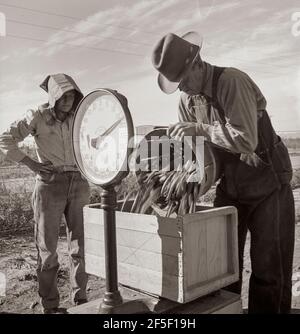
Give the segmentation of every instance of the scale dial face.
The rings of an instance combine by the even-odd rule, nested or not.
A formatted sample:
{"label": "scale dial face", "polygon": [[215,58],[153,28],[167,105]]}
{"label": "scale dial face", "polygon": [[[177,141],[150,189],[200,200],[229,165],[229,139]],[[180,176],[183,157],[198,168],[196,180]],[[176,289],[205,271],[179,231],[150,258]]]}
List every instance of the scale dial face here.
{"label": "scale dial face", "polygon": [[72,136],[73,142],[73,150],[78,168],[86,177],[90,181],[95,184],[102,186],[120,183],[122,178],[126,176],[128,172],[128,164],[127,157],[130,156],[131,150],[128,144],[133,135],[133,126],[131,116],[127,106],[127,102],[126,98],[115,91],[107,89],[98,89],[87,95],[80,103],[76,111],[73,126]]}

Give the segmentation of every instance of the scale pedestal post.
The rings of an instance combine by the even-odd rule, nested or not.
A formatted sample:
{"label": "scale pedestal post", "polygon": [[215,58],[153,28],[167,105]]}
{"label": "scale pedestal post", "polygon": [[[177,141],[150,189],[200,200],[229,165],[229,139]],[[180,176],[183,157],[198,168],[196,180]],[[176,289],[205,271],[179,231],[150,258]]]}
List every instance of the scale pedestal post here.
{"label": "scale pedestal post", "polygon": [[106,291],[100,305],[99,310],[99,314],[120,314],[145,313],[149,313],[149,308],[144,300],[134,300],[124,301],[119,291],[118,286],[117,261],[116,225],[115,211],[117,206],[115,186],[109,186],[111,187],[104,188],[101,193],[101,208],[103,209],[104,219],[104,231],[105,253],[106,288]]}
{"label": "scale pedestal post", "polygon": [[100,306],[99,313],[113,313],[113,309],[123,303],[123,300],[120,293],[118,289],[117,264],[117,257],[116,234],[116,221],[115,217],[116,201],[116,192],[113,186],[107,188],[102,190],[101,195],[101,207],[104,213],[104,230],[105,252],[105,259],[106,281],[106,292],[105,292],[102,304]]}

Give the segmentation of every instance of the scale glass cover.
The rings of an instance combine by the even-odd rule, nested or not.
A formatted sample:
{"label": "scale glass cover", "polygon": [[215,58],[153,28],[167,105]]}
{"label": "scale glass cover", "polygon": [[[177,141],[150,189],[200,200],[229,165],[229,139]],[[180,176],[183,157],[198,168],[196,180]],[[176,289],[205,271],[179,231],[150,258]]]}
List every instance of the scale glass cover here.
{"label": "scale glass cover", "polygon": [[133,149],[129,144],[134,135],[132,119],[128,107],[126,98],[116,91],[109,89],[98,89],[93,91],[83,98],[77,108],[75,115],[72,132],[73,151],[77,165],[81,172],[90,182],[100,186],[117,185],[128,173],[128,158],[131,154]]}

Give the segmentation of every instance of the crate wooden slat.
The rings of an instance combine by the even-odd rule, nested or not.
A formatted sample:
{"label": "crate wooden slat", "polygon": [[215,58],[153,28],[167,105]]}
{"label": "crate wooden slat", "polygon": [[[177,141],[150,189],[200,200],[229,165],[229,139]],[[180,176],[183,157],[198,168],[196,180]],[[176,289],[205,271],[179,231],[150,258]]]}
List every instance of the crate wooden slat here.
{"label": "crate wooden slat", "polygon": [[[136,214],[116,211],[118,266],[118,279],[121,284],[182,303],[188,302],[217,290],[238,280],[237,237],[237,213],[234,207],[213,208],[209,207],[200,207],[198,212],[175,218],[158,217],[153,215]],[[85,251],[86,271],[97,276],[105,277],[105,264],[103,222],[103,213],[98,204],[84,206]]]}

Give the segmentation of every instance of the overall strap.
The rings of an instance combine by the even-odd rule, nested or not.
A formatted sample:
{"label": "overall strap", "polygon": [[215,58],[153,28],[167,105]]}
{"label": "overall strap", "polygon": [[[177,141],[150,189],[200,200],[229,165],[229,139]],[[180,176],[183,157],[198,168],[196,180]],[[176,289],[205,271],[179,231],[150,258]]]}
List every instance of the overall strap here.
{"label": "overall strap", "polygon": [[213,70],[212,89],[212,101],[213,105],[218,111],[220,116],[223,120],[226,123],[224,110],[223,109],[220,105],[217,98],[217,90],[219,78],[225,69],[225,67],[223,67],[213,66]]}
{"label": "overall strap", "polygon": [[[220,105],[217,98],[217,90],[219,78],[225,69],[225,67],[223,67],[213,66],[212,90],[212,96],[210,102],[213,108],[209,108],[211,113],[210,117],[213,121],[217,120],[225,126],[226,122],[225,113],[223,109]],[[233,157],[235,159],[239,159],[241,154],[237,154],[230,151],[228,149],[222,148],[212,143],[210,143],[212,147],[214,147],[215,151],[219,156],[223,162],[228,161],[232,161]]]}

